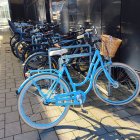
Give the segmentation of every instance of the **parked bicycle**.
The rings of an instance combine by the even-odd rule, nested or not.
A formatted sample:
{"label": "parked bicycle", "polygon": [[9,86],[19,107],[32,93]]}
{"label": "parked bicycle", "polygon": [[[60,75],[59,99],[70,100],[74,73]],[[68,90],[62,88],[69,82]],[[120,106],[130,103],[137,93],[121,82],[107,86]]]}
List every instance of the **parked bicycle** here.
{"label": "parked bicycle", "polygon": [[[93,46],[95,50],[92,54],[87,53],[83,53],[71,55],[64,55],[67,53],[67,49],[62,49],[50,52],[49,55],[51,56],[60,55],[61,53],[60,64],[61,68],[58,70],[53,69],[43,70],[34,70],[30,73],[37,72],[39,73],[29,77],[20,87],[16,93],[19,94],[18,107],[19,113],[21,117],[24,121],[26,123],[30,126],[37,129],[47,129],[55,126],[61,121],[62,121],[68,112],[70,105],[77,105],[81,106],[82,110],[84,109],[83,105],[86,101],[86,97],[90,90],[93,89],[95,94],[103,101],[108,104],[115,105],[123,105],[128,103],[132,101],[136,98],[140,91],[140,82],[139,77],[133,69],[127,65],[120,63],[112,63],[111,59],[105,59],[101,56],[100,52],[96,46],[95,40],[94,39]],[[68,70],[67,65],[70,58],[77,57],[88,56],[93,55],[92,61],[91,61],[87,75],[83,81],[79,83],[74,83]],[[85,91],[79,90],[79,88],[87,83],[88,81],[89,85]],[[68,81],[65,80],[64,75],[67,76]],[[85,37],[85,35],[82,35],[81,38]]]}

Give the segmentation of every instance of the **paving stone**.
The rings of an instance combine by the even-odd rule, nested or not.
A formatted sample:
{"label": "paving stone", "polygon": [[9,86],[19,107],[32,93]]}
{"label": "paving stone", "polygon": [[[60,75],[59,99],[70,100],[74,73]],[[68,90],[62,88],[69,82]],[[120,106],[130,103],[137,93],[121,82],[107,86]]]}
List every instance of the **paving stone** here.
{"label": "paving stone", "polygon": [[112,118],[116,120],[121,118],[125,118],[131,116],[129,113],[124,110],[121,110],[113,112]]}
{"label": "paving stone", "polygon": [[136,125],[131,121],[128,119],[117,119],[116,122],[117,124],[118,122],[119,126],[126,128],[131,127]]}
{"label": "paving stone", "polygon": [[137,116],[132,116],[128,118],[136,125],[136,126],[140,128],[140,115],[135,115]]}
{"label": "paving stone", "polygon": [[140,140],[140,129],[136,126],[132,126],[134,127],[129,127],[125,129],[118,129],[117,131],[121,136],[122,137],[126,140]]}
{"label": "paving stone", "polygon": [[9,137],[8,137],[1,139],[4,140],[14,140],[13,136]]}
{"label": "paving stone", "polygon": [[16,88],[15,83],[9,83],[11,84],[6,84],[6,88],[15,88],[15,86]]}
{"label": "paving stone", "polygon": [[83,140],[81,139],[85,140],[83,139],[87,140],[91,140],[90,139],[92,140],[95,136],[95,134],[92,134],[89,130],[88,128],[84,128],[86,129],[76,130],[72,132],[74,135],[76,139],[77,140]]}
{"label": "paving stone", "polygon": [[92,127],[88,127],[86,128],[90,130],[92,134],[98,135],[102,135],[107,133],[107,132],[103,126],[98,124],[99,125],[90,126]]}
{"label": "paving stone", "polygon": [[0,121],[3,121],[4,119],[4,114],[1,114],[0,117]]}
{"label": "paving stone", "polygon": [[71,132],[67,132],[69,133],[63,133],[65,134],[58,135],[59,140],[75,140],[75,137],[73,133]]}
{"label": "paving stone", "polygon": [[10,106],[17,105],[17,98],[10,98],[12,99],[7,99],[6,102],[6,106]]}
{"label": "paving stone", "polygon": [[140,108],[127,108],[129,109],[125,109],[128,113],[132,115],[136,115],[140,114],[140,110],[139,112]]}
{"label": "paving stone", "polygon": [[93,116],[97,118],[95,119],[98,119],[100,121],[104,118],[108,116],[108,114],[103,110],[98,108],[94,108],[89,110],[93,115]]}
{"label": "paving stone", "polygon": [[123,139],[118,133],[114,132],[113,133],[109,133],[104,135],[98,136],[95,138],[93,139],[96,140],[123,140]]}
{"label": "paving stone", "polygon": [[0,86],[0,90],[3,90],[7,87],[4,85],[2,86]]}
{"label": "paving stone", "polygon": [[12,106],[12,111],[17,111],[18,110],[18,106],[16,105],[14,106]]}
{"label": "paving stone", "polygon": [[16,92],[17,88],[10,88],[11,93],[12,92]]}
{"label": "paving stone", "polygon": [[[56,135],[55,131],[44,131],[44,132],[40,134],[41,140],[58,140],[57,133]],[[64,140],[64,139],[63,138],[63,140]]]}
{"label": "paving stone", "polygon": [[80,129],[91,126],[91,124],[87,121],[83,119],[80,119],[76,121],[75,122],[78,127],[80,127]]}
{"label": "paving stone", "polygon": [[0,102],[0,108],[6,107],[5,106],[5,100],[4,102]]}
{"label": "paving stone", "polygon": [[94,101],[90,102],[92,106],[97,107],[108,105],[102,101],[101,100],[97,98],[98,99],[94,99],[92,100]]}
{"label": "paving stone", "polygon": [[[49,117],[52,118],[52,117],[56,117],[60,116],[61,112],[58,110],[53,110],[49,111],[41,113],[41,114],[44,120],[45,119]],[[45,110],[41,107],[43,109],[38,109],[39,111],[43,111]]]}
{"label": "paving stone", "polygon": [[17,112],[9,112],[11,113],[6,113],[6,121],[5,119],[6,123],[9,123],[19,121],[19,113]]}
{"label": "paving stone", "polygon": [[39,135],[37,131],[31,131],[33,132],[29,132],[21,134],[14,136],[14,140],[40,140]]}
{"label": "paving stone", "polygon": [[5,93],[1,94],[0,93],[0,98],[5,98]]}
{"label": "paving stone", "polygon": [[114,106],[117,110],[125,110],[125,106],[116,106],[118,105]]}
{"label": "paving stone", "polygon": [[0,98],[0,102],[5,102],[5,98]]}
{"label": "paving stone", "polygon": [[0,129],[3,129],[4,127],[4,121],[1,121],[0,124]]}
{"label": "paving stone", "polygon": [[73,131],[77,130],[78,128],[74,122],[69,122],[62,124],[57,124],[59,125],[55,127],[56,132],[57,134],[61,134]]}
{"label": "paving stone", "polygon": [[0,138],[3,138],[4,136],[4,129],[1,129],[0,132]]}
{"label": "paving stone", "polygon": [[2,89],[1,91],[0,89],[0,94],[7,93],[5,92],[10,92],[10,89]]}
{"label": "paving stone", "polygon": [[7,113],[7,112],[11,112],[11,107],[3,107],[5,108],[0,108],[0,114]]}
{"label": "paving stone", "polygon": [[80,117],[74,112],[70,110],[69,111],[67,115],[66,114],[65,120],[68,122],[74,121],[80,119]]}
{"label": "paving stone", "polygon": [[104,106],[98,107],[103,110],[107,113],[109,113],[112,112],[110,113],[117,111],[118,111],[116,107],[115,109],[115,106],[111,105],[108,105]]}
{"label": "paving stone", "polygon": [[107,117],[103,119],[102,118],[101,123],[108,132],[112,132],[121,127],[110,117]]}
{"label": "paving stone", "polygon": [[35,130],[35,129],[31,127],[26,124],[22,124],[21,128],[22,126],[22,133],[29,132]]}
{"label": "paving stone", "polygon": [[6,136],[10,136],[18,134],[22,133],[21,132],[20,122],[15,122],[7,124],[5,126],[5,134]]}

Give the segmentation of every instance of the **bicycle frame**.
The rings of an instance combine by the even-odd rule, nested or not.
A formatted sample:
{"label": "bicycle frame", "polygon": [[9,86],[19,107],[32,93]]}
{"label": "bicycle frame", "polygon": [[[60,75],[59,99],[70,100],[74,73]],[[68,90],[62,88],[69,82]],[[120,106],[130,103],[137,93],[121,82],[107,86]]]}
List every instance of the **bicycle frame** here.
{"label": "bicycle frame", "polygon": [[[102,57],[101,56],[99,50],[96,50],[95,52],[92,60],[86,77],[85,76],[85,80],[80,83],[74,83],[69,72],[65,63],[62,64],[62,68],[59,70],[58,79],[56,81],[52,82],[51,86],[47,92],[47,93],[44,94],[34,83],[34,80],[33,83],[37,88],[41,95],[44,99],[48,99],[45,101],[49,102],[54,103],[58,106],[71,105],[79,105],[83,104],[86,98],[87,93],[92,89],[94,77],[97,71],[97,68],[99,64],[102,65],[98,68],[102,68],[107,78],[113,86],[116,86],[117,82],[113,80],[109,73],[105,67],[107,65],[113,63],[110,61],[107,63],[103,63]],[[57,95],[54,99],[51,99],[51,96],[60,80],[64,78],[63,77],[64,72],[65,72],[68,79],[72,88],[72,92],[61,94]],[[87,81],[91,81],[90,82],[88,87],[84,92],[76,89],[76,87],[79,87],[85,84]],[[82,96],[83,99],[80,99],[78,102],[78,97]],[[68,102],[60,102],[66,100]],[[73,103],[70,101],[73,100]],[[71,94],[71,98],[70,96]]]}
{"label": "bicycle frame", "polygon": [[[116,81],[114,81],[105,67],[106,64],[103,63],[102,57],[101,56],[99,50],[96,50],[92,59],[87,75],[85,78],[85,80],[80,83],[73,83],[73,81],[67,68],[66,64],[63,64],[62,68],[59,72],[59,78],[62,78],[63,77],[63,73],[65,72],[68,79],[72,88],[72,89],[74,92],[77,91],[76,88],[77,87],[83,86],[87,81],[90,81],[89,85],[85,92],[84,93],[86,94],[92,89],[94,77],[96,73],[98,65],[100,64],[102,66],[100,66],[103,70],[107,78],[113,86],[114,85],[116,84]],[[107,64],[111,64],[113,62],[109,61]]]}

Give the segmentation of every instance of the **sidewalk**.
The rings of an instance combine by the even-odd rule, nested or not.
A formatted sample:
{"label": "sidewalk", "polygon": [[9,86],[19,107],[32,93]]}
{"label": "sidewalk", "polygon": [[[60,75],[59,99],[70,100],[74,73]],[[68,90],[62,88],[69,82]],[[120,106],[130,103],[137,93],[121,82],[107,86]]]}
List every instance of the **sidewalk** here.
{"label": "sidewalk", "polygon": [[81,140],[120,140],[127,139],[140,140],[140,96],[133,102],[128,105],[122,106],[115,106],[107,105],[101,101],[95,96],[93,92],[89,93],[84,109],[86,109],[88,113],[82,113],[79,107],[71,108],[63,122],[62,121],[59,125],[52,129],[46,130],[36,130],[31,128],[21,121],[17,109],[17,101],[18,97],[16,96],[15,91],[24,80],[22,73],[22,66],[18,59],[14,57],[10,50],[9,39],[10,35],[8,31],[6,32],[0,32],[0,139],[7,140],[76,140],[74,139]]}

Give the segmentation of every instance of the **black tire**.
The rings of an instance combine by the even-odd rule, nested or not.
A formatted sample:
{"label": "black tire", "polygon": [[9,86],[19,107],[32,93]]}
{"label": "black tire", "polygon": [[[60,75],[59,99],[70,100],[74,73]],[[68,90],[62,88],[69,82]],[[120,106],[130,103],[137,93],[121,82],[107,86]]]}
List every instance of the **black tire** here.
{"label": "black tire", "polygon": [[46,51],[45,47],[44,49],[39,47],[41,46],[39,45],[28,45],[30,46],[26,47],[22,55],[22,60],[24,61],[31,55],[37,52],[46,52]]}
{"label": "black tire", "polygon": [[20,39],[19,35],[17,34],[15,34],[10,40],[11,52],[12,50],[13,55],[17,57],[16,53],[15,48]]}
{"label": "black tire", "polygon": [[13,46],[13,44],[15,40],[19,40],[19,35],[17,34],[13,34],[15,35],[11,37],[10,40],[10,46]]}
{"label": "black tire", "polygon": [[18,42],[18,43],[15,48],[16,53],[15,51],[17,57],[22,61],[24,62],[23,54],[25,51],[25,50],[28,46],[28,45],[25,41],[22,41]]}
{"label": "black tire", "polygon": [[[49,67],[48,56],[48,52],[37,52],[28,57],[24,64],[24,66],[23,73],[25,78],[27,78],[25,74],[28,70],[35,70],[40,68],[44,69],[48,69]],[[53,58],[51,59],[52,63],[52,67],[53,69],[57,69],[58,67],[56,60]]]}

